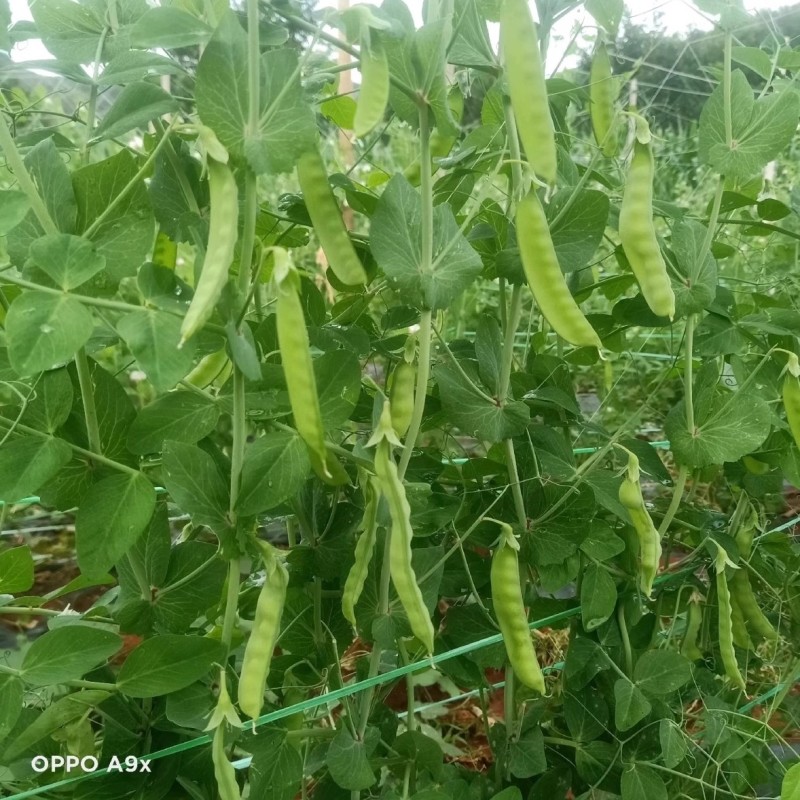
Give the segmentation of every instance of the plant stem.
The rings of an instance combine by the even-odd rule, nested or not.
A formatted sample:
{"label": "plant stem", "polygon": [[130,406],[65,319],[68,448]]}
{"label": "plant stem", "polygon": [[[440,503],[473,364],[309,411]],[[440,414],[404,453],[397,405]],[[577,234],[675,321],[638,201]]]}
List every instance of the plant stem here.
{"label": "plant stem", "polygon": [[1,112],[0,115],[0,149],[2,149],[6,159],[7,165],[14,175],[20,187],[28,198],[35,216],[46,234],[54,234],[59,232],[57,227],[31,177],[17,148],[5,117]]}
{"label": "plant stem", "polygon": [[82,235],[86,238],[91,238],[99,229],[103,223],[141,182],[144,176],[148,173],[153,162],[169,140],[169,136],[177,119],[177,117],[166,130],[145,161],[136,173],[96,219],[92,223]]}
{"label": "plant stem", "polygon": [[87,439],[90,451],[102,455],[102,447],[94,395],[94,389],[91,378],[91,373],[85,348],[81,347],[75,355],[75,363],[78,377],[87,432]]}
{"label": "plant stem", "polygon": [[[69,441],[63,440],[74,452],[91,460],[122,472],[137,476],[141,474],[141,471],[106,457],[100,454],[82,447],[75,445]],[[51,435],[13,420],[0,416],[0,426],[5,426],[6,430],[16,431],[15,430],[44,439],[50,439]]]}
{"label": "plant stem", "polygon": [[628,676],[632,675],[633,669],[633,661],[631,645],[625,617],[623,601],[619,600],[617,606],[617,619],[625,658],[626,672]]}
{"label": "plant stem", "polygon": [[93,63],[92,82],[87,110],[86,131],[86,136],[83,146],[81,156],[83,163],[87,162],[89,145],[91,140],[96,118],[96,104],[98,92],[97,80],[99,76],[99,69],[102,58],[102,52],[109,29],[106,24],[101,32],[98,42]]}
{"label": "plant stem", "polygon": [[[391,530],[387,527],[384,542],[384,548],[380,579],[379,596],[379,608],[382,615],[388,614],[389,608],[390,570],[390,542]],[[368,723],[375,687],[371,686],[363,692],[360,713],[360,719],[358,729],[358,738],[363,739]],[[377,643],[373,643],[373,648],[370,656],[369,677],[373,678],[378,675],[382,652]]]}
{"label": "plant stem", "polygon": [[684,376],[684,399],[688,432],[690,436],[694,436],[695,430],[695,424],[693,398],[693,344],[695,325],[695,315],[689,315],[686,322],[685,337]]}
{"label": "plant stem", "polygon": [[237,610],[238,610],[239,579],[240,575],[239,564],[238,557],[230,560],[229,563],[226,598],[221,637],[221,641],[225,646],[227,651],[230,651]]}
{"label": "plant stem", "polygon": [[522,285],[513,285],[509,311],[507,315],[507,323],[505,332],[501,362],[501,370],[498,382],[498,391],[497,400],[501,405],[505,405],[507,399],[511,372],[513,364],[513,354],[516,331],[521,317],[522,301]]}
{"label": "plant stem", "polygon": [[688,467],[681,466],[677,475],[671,501],[658,529],[659,537],[663,537],[666,533],[678,510],[686,483],[688,475]]}
{"label": "plant stem", "polygon": [[[430,371],[432,324],[432,310],[426,309],[421,313],[418,337],[419,347],[414,409],[401,456],[398,469],[399,479],[403,479],[420,431],[424,410]],[[419,106],[420,145],[421,244],[420,269],[425,275],[433,269],[433,211],[432,178],[430,168],[430,133],[428,107],[424,103]]]}

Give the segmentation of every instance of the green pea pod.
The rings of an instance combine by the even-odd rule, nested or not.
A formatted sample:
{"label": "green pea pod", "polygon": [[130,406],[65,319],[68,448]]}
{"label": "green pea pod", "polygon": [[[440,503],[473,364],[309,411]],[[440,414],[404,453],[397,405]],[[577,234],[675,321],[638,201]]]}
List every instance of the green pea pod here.
{"label": "green pea pod", "polygon": [[522,144],[529,163],[538,177],[550,185],[555,184],[557,176],[557,152],[554,126],[550,111],[544,71],[539,48],[537,29],[529,8],[528,0],[504,0],[500,13],[500,39],[505,61],[509,94]]}
{"label": "green pea pod", "polygon": [[364,516],[361,526],[362,532],[355,547],[355,559],[346,580],[342,598],[342,607],[343,615],[355,629],[356,625],[355,607],[360,597],[367,577],[375,546],[377,529],[377,513],[380,494],[378,485],[374,478],[369,478],[365,486],[366,502]]}
{"label": "green pea pod", "polygon": [[299,275],[286,259],[275,271],[276,293],[276,317],[278,341],[285,378],[296,429],[308,448],[312,466],[319,476],[328,482],[336,484],[348,482],[349,478],[334,456],[326,451],[324,430],[310,351],[310,344],[299,294],[300,288]]}
{"label": "green pea pod", "polygon": [[207,161],[210,203],[209,236],[201,273],[192,299],[182,323],[180,347],[202,327],[212,314],[228,278],[238,236],[238,190],[233,174],[227,165],[209,157]]}
{"label": "green pea pod", "polygon": [[730,591],[725,573],[726,566],[728,559],[724,548],[718,545],[718,553],[715,566],[718,610],[718,635],[720,656],[725,674],[741,691],[746,691],[746,686],[736,660],[733,637],[733,611]]}
{"label": "green pea pod", "polygon": [[412,362],[415,343],[412,337],[408,337],[411,345],[407,345],[405,358],[393,370],[390,394],[390,406],[392,427],[397,435],[402,438],[408,430],[413,414],[415,394],[416,368]]}
{"label": "green pea pod", "polygon": [[254,720],[260,715],[263,704],[264,694],[272,657],[280,630],[280,626],[288,583],[288,573],[282,560],[270,545],[263,544],[266,558],[266,580],[260,591],[252,631],[245,648],[238,690],[238,703],[241,710]]}
{"label": "green pea pod", "polygon": [[645,504],[639,480],[639,460],[633,453],[628,452],[628,462],[627,471],[619,490],[619,500],[628,513],[639,543],[639,586],[642,593],[649,598],[652,594],[653,583],[658,571],[662,551],[659,533],[655,527]]}
{"label": "green pea pod", "polygon": [[687,611],[687,623],[681,647],[681,652],[683,656],[693,661],[698,660],[703,658],[703,653],[698,643],[699,636],[703,618],[702,607],[700,597],[690,599]]}
{"label": "green pea pod", "polygon": [[518,205],[516,215],[516,232],[522,263],[530,289],[543,316],[558,334],[572,345],[601,348],[602,344],[598,336],[576,303],[569,290],[558,260],[543,207],[535,191],[531,191]]}
{"label": "green pea pod", "polygon": [[403,483],[399,477],[396,464],[391,455],[391,445],[387,438],[381,438],[377,445],[375,457],[375,470],[382,495],[386,498],[391,520],[390,546],[390,572],[391,578],[414,635],[424,646],[429,654],[433,654],[434,640],[434,628],[413,569],[411,544],[413,536],[410,520],[411,512]]}
{"label": "green pea pod", "polygon": [[800,449],[800,377],[794,374],[790,370],[785,376],[782,388],[782,395],[784,407],[788,424],[796,446]]}
{"label": "green pea pod", "polygon": [[492,558],[490,577],[493,605],[503,638],[508,658],[516,677],[527,687],[541,694],[545,693],[544,677],[538,662],[523,601],[518,560],[519,545],[510,526],[505,523],[501,523],[502,532],[499,543]]}
{"label": "green pea pod", "polygon": [[735,593],[731,591],[731,618],[732,634],[734,645],[744,650],[754,650],[753,643],[749,635],[742,609],[739,604]]}
{"label": "green pea pod", "polygon": [[239,787],[236,780],[234,767],[228,759],[224,748],[224,726],[220,725],[216,729],[212,741],[212,761],[220,800],[239,800],[240,796]]}
{"label": "green pea pod", "polygon": [[362,44],[360,51],[360,61],[361,83],[353,125],[354,134],[360,138],[366,136],[383,120],[389,97],[390,75],[387,54],[376,36],[373,32],[370,36],[369,46]]}
{"label": "green pea pod", "polygon": [[324,164],[317,150],[311,150],[302,155],[297,164],[297,174],[309,215],[329,264],[337,278],[345,285],[357,285],[366,283],[367,277],[346,230],[340,211],[330,187]]}
{"label": "green pea pod", "polygon": [[769,641],[778,640],[778,633],[761,609],[753,591],[746,568],[742,565],[739,570],[735,572],[730,581],[732,598],[734,602],[741,610],[743,620],[754,635]]}
{"label": "green pea pod", "polygon": [[613,77],[610,59],[604,42],[599,37],[594,53],[590,70],[590,116],[595,140],[605,156],[610,158],[617,155],[619,148],[619,139],[615,105],[617,94],[617,83]]}
{"label": "green pea pod", "polygon": [[226,351],[222,349],[213,353],[204,356],[192,370],[187,375],[184,379],[186,382],[198,388],[205,388],[215,381],[220,375],[224,374],[225,370],[230,364]]}
{"label": "green pea pod", "polygon": [[638,139],[634,142],[633,154],[628,169],[620,211],[618,228],[621,243],[646,302],[654,314],[672,319],[675,313],[675,299],[667,269],[658,241],[653,220],[653,190],[654,162],[650,145],[641,143]]}
{"label": "green pea pod", "polygon": [[153,264],[167,269],[174,270],[176,265],[177,257],[177,245],[162,228],[159,228],[153,249],[152,260]]}

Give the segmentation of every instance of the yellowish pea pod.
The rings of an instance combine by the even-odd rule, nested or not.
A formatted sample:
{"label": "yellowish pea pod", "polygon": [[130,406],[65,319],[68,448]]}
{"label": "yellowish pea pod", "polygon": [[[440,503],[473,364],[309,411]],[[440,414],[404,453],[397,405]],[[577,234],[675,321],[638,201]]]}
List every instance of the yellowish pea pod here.
{"label": "yellowish pea pod", "polygon": [[368,44],[362,43],[360,51],[360,61],[361,83],[353,125],[354,134],[360,138],[366,136],[383,120],[389,97],[390,75],[387,55],[376,34],[372,33]]}
{"label": "yellowish pea pod", "polygon": [[645,505],[639,478],[639,460],[632,452],[628,451],[628,463],[627,470],[619,489],[619,501],[626,510],[636,533],[639,546],[639,589],[646,597],[651,597],[654,580],[657,574],[662,552],[660,536]]}
{"label": "yellowish pea pod", "polygon": [[228,278],[238,236],[238,189],[232,172],[226,164],[209,157],[207,160],[210,202],[209,236],[201,273],[192,299],[181,326],[181,345],[202,328],[212,314]]}
{"label": "yellowish pea pod", "polygon": [[643,297],[654,314],[671,319],[675,316],[675,297],[664,259],[657,239],[653,217],[653,193],[654,161],[650,145],[636,139],[626,178],[619,218],[619,234],[622,247],[640,287]]}
{"label": "yellowish pea pod", "polygon": [[223,384],[232,368],[231,363],[224,348],[218,351],[211,353],[203,357],[184,379],[188,383],[198,388],[204,389],[219,379]]}
{"label": "yellowish pea pod", "polygon": [[357,285],[366,283],[367,276],[350,239],[343,221],[340,210],[328,182],[328,177],[323,160],[317,150],[309,150],[300,157],[297,164],[297,174],[308,212],[322,248],[330,266],[339,281],[347,285]]}
{"label": "yellowish pea pod", "polygon": [[537,177],[550,185],[555,184],[557,176],[557,152],[554,126],[550,111],[544,71],[539,48],[537,29],[531,14],[528,0],[504,0],[500,12],[500,40],[505,62],[509,94],[519,133],[526,157]]}
{"label": "yellowish pea pod", "polygon": [[392,456],[390,438],[394,436],[389,423],[384,420],[382,426],[389,436],[383,435],[379,429],[374,465],[379,487],[388,505],[391,520],[390,543],[390,571],[391,579],[409,622],[413,634],[423,645],[429,654],[433,653],[435,633],[430,615],[425,605],[417,578],[412,567],[412,547],[413,531],[411,525],[411,511],[403,483],[399,476],[397,466]]}
{"label": "yellowish pea pod", "polygon": [[570,292],[558,260],[543,207],[535,191],[531,191],[518,205],[516,216],[516,234],[525,275],[534,298],[544,318],[559,335],[572,345],[601,348],[602,344],[597,334],[581,311]]}
{"label": "yellowish pea pod", "polygon": [[364,515],[361,525],[361,533],[356,544],[354,562],[348,574],[342,596],[342,606],[343,616],[355,629],[356,625],[355,607],[359,599],[368,575],[376,541],[377,527],[377,516],[380,493],[379,487],[376,479],[371,477],[366,479],[364,489],[366,499]]}
{"label": "yellowish pea pod", "polygon": [[615,105],[618,91],[618,85],[612,73],[611,62],[603,38],[598,38],[590,70],[590,116],[595,140],[605,156],[610,158],[617,155],[619,148],[619,132]]}
{"label": "yellowish pea pod", "polygon": [[499,542],[492,559],[490,575],[493,606],[503,638],[508,658],[515,675],[523,685],[541,694],[545,693],[544,677],[538,661],[533,643],[523,600],[518,559],[519,545],[513,533],[511,526],[506,523],[501,523],[502,530]]}
{"label": "yellowish pea pod", "polygon": [[264,543],[266,574],[265,582],[260,591],[252,630],[245,649],[238,689],[238,703],[241,710],[254,720],[260,715],[263,704],[265,690],[273,653],[278,637],[288,584],[288,573],[282,559],[272,547]]}

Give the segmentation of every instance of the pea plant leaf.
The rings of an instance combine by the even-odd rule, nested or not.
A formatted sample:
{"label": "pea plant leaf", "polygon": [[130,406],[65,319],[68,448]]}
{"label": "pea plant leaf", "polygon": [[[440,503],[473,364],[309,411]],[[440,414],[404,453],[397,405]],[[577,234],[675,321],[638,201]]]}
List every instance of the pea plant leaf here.
{"label": "pea plant leaf", "polygon": [[76,288],[105,268],[105,257],[97,253],[90,241],[70,234],[52,234],[37,239],[31,245],[30,252],[32,260],[61,288],[68,291]]}
{"label": "pea plant leaf", "polygon": [[756,99],[744,73],[738,69],[733,71],[731,78],[732,140],[727,142],[725,123],[725,91],[722,84],[718,85],[704,105],[700,119],[699,140],[699,154],[702,161],[728,177],[746,179],[754,175],[788,145],[794,135],[800,114],[800,96],[793,90],[777,91]]}
{"label": "pea plant leaf", "polygon": [[248,83],[240,78],[247,73],[247,42],[245,33],[233,12],[224,13],[219,25],[204,50],[197,69],[197,106],[201,121],[210,127],[234,158],[246,162],[258,173],[288,172],[294,167],[297,157],[314,145],[316,130],[309,107],[304,101],[299,79],[299,69],[296,55],[289,49],[269,50],[262,56],[260,76],[260,110],[258,131],[247,133]]}
{"label": "pea plant leaf", "polygon": [[371,249],[378,263],[395,286],[409,295],[409,299],[433,310],[445,308],[470,285],[481,269],[480,258],[463,237],[448,206],[434,207],[432,261],[430,265],[422,264],[421,225],[421,202],[419,194],[403,176],[396,175],[390,181],[379,202],[371,223]]}

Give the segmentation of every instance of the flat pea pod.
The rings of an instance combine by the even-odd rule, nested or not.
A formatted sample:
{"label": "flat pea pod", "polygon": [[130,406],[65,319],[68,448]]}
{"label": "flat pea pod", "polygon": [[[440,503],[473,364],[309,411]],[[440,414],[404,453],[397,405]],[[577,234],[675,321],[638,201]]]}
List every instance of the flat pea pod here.
{"label": "flat pea pod", "polygon": [[308,212],[322,248],[330,266],[337,278],[344,284],[357,285],[366,283],[367,277],[346,230],[340,211],[330,187],[326,170],[321,157],[316,150],[309,150],[300,157],[297,164],[297,174]]}
{"label": "flat pea pod", "polygon": [[198,388],[205,388],[215,381],[219,376],[223,375],[230,363],[225,348],[204,356],[192,370],[188,373],[184,379],[186,382]]}
{"label": "flat pea pod", "polygon": [[181,326],[181,345],[197,332],[211,316],[228,279],[238,235],[238,189],[232,172],[227,165],[210,157],[207,159],[210,203],[209,236],[201,273],[192,299]]}
{"label": "flat pea pod", "polygon": [[703,653],[698,644],[699,636],[703,618],[702,606],[699,598],[690,599],[687,609],[687,622],[681,647],[681,654],[690,660],[695,661],[703,658]]}
{"label": "flat pea pod", "polygon": [[737,601],[735,593],[731,591],[731,620],[733,641],[735,646],[745,650],[754,650],[753,643],[749,635],[742,609]]}
{"label": "flat pea pod", "polygon": [[732,600],[741,611],[743,620],[754,635],[767,640],[773,641],[778,639],[778,633],[761,609],[754,594],[746,568],[742,565],[734,574],[730,581]]}
{"label": "flat pea pod", "polygon": [[356,624],[355,607],[359,599],[369,572],[369,567],[372,560],[376,540],[377,528],[377,514],[380,495],[377,481],[373,478],[369,478],[365,485],[366,501],[364,516],[361,525],[361,534],[356,544],[354,562],[348,574],[343,591],[342,602],[343,617],[355,628]]}
{"label": "flat pea pod", "polygon": [[518,559],[519,545],[509,524],[502,523],[500,540],[492,558],[490,574],[491,590],[494,610],[499,624],[508,658],[515,675],[525,686],[541,694],[545,694],[544,677],[539,664],[533,643],[523,600]]}
{"label": "flat pea pod", "polygon": [[379,487],[387,502],[391,519],[390,546],[390,571],[391,579],[407,617],[414,636],[422,643],[429,654],[433,654],[434,640],[434,630],[431,617],[425,605],[417,578],[412,567],[412,546],[413,532],[410,521],[411,511],[403,483],[399,476],[396,464],[391,454],[391,445],[387,438],[382,438],[377,445],[374,464]]}
{"label": "flat pea pod", "polygon": [[254,720],[260,715],[263,704],[265,689],[273,653],[280,630],[280,625],[288,584],[288,573],[282,559],[277,554],[271,546],[264,544],[266,563],[266,580],[259,593],[252,631],[245,648],[238,689],[238,703],[241,710]]}
{"label": "flat pea pod", "polygon": [[310,350],[310,344],[300,297],[300,281],[296,269],[287,263],[275,272],[276,294],[276,325],[280,355],[296,429],[308,448],[312,466],[320,477],[331,483],[345,483],[349,480],[346,473],[333,455],[326,452],[324,429]]}
{"label": "flat pea pod", "polygon": [[224,725],[219,725],[216,729],[212,741],[212,761],[220,800],[239,800],[241,794],[236,780],[234,767],[227,757],[224,744]]}
{"label": "flat pea pod", "polygon": [[658,243],[653,218],[653,192],[654,160],[649,144],[643,144],[637,139],[634,143],[633,153],[628,168],[620,211],[618,227],[621,244],[646,302],[654,314],[672,319],[675,313],[675,298],[665,262]]}
{"label": "flat pea pod", "polygon": [[800,378],[791,372],[787,372],[782,385],[782,397],[787,420],[790,430],[796,446],[800,449]]}
{"label": "flat pea pod", "polygon": [[612,73],[611,63],[606,46],[602,39],[598,39],[590,69],[590,117],[596,142],[605,156],[610,158],[617,155],[619,147],[619,139],[615,105],[617,94],[617,85]]}
{"label": "flat pea pod", "polygon": [[734,537],[741,558],[747,560],[751,553],[754,534],[758,524],[758,515],[747,497],[743,494],[740,502],[743,506],[741,513],[738,506],[734,516],[739,518]]}
{"label": "flat pea pod", "polygon": [[525,275],[534,298],[544,318],[563,339],[576,346],[581,346],[601,348],[602,344],[597,334],[581,311],[570,292],[558,260],[543,207],[535,191],[531,191],[519,202],[516,213],[516,234]]}
{"label": "flat pea pod", "polygon": [[391,380],[390,399],[391,424],[396,434],[402,438],[408,430],[413,414],[415,395],[416,369],[413,362],[416,345],[415,337],[409,337],[403,358],[393,371]]}
{"label": "flat pea pod", "polygon": [[368,45],[362,44],[360,51],[360,61],[361,83],[353,125],[354,134],[361,139],[368,134],[383,120],[389,97],[390,75],[387,55],[377,36],[373,32]]}
{"label": "flat pea pod", "polygon": [[720,656],[725,674],[741,691],[746,691],[746,686],[736,660],[733,637],[733,611],[730,591],[725,572],[725,568],[728,561],[725,550],[718,545],[719,550],[715,565],[718,613],[718,643]]}
{"label": "flat pea pod", "polygon": [[639,545],[639,586],[642,593],[648,597],[652,595],[653,583],[658,571],[662,551],[659,533],[655,527],[645,504],[639,480],[638,458],[629,452],[628,470],[620,486],[619,493],[619,500],[627,512],[636,533]]}
{"label": "flat pea pod", "polygon": [[557,152],[554,127],[549,105],[544,69],[539,48],[537,29],[530,11],[528,0],[504,0],[500,13],[500,40],[505,62],[509,94],[521,141],[528,161],[537,176],[551,186],[555,184],[557,176]]}

